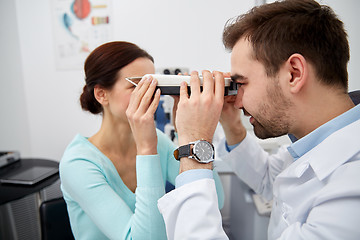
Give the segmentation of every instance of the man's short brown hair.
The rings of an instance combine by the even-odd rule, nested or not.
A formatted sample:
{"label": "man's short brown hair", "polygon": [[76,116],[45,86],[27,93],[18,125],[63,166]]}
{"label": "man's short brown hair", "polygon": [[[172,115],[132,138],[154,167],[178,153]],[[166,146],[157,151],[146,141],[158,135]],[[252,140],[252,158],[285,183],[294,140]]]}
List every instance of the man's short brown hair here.
{"label": "man's short brown hair", "polygon": [[292,54],[297,53],[302,55],[315,67],[317,76],[323,83],[333,86],[342,86],[347,92],[348,86],[348,80],[347,65],[350,56],[347,35],[343,23],[336,15],[330,7],[322,5],[312,0],[284,0],[286,1],[276,2],[255,7],[247,13],[227,22],[223,34],[223,42],[226,48],[231,50],[239,39],[244,37],[251,42],[255,59],[263,63],[269,76],[274,76],[278,72],[280,67]]}

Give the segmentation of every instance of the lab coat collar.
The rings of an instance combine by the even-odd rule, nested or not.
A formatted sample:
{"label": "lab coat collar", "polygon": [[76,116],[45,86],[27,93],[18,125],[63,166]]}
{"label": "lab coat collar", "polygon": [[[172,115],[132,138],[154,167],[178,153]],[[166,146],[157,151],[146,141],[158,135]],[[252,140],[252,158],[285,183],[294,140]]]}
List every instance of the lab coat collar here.
{"label": "lab coat collar", "polygon": [[354,156],[360,152],[359,138],[360,134],[360,120],[357,120],[330,135],[323,141],[305,154],[292,164],[280,174],[277,176],[280,178],[287,178],[291,177],[300,178],[307,170],[310,165],[312,169],[317,177],[320,181],[324,179],[340,166],[350,160]]}
{"label": "lab coat collar", "polygon": [[324,179],[340,166],[348,161],[360,152],[359,138],[360,134],[360,119],[354,122],[335,132],[326,139],[323,142],[313,149],[313,153],[310,153],[309,156],[305,156],[305,161],[308,160],[312,168],[320,181]]}
{"label": "lab coat collar", "polygon": [[294,159],[296,161],[315,146],[316,146],[333,133],[350,124],[355,121],[360,120],[360,105],[358,105],[331,120],[324,124],[305,136],[295,142],[288,147],[288,150]]}

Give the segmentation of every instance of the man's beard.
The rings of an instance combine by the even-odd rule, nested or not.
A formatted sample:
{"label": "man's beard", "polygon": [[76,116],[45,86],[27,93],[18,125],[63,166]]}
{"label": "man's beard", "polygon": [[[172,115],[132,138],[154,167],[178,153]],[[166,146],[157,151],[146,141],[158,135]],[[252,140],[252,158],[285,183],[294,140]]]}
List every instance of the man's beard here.
{"label": "man's beard", "polygon": [[[267,95],[264,102],[260,105],[259,110],[256,116],[251,116],[254,118],[252,124],[254,128],[254,133],[258,138],[263,139],[278,137],[289,133],[289,131],[291,120],[289,116],[289,111],[292,106],[292,102],[284,96],[279,85],[279,81],[276,79],[274,79],[273,84],[269,84],[267,88]],[[244,108],[244,113],[248,113],[247,112]]]}
{"label": "man's beard", "polygon": [[278,137],[284,135],[288,133],[287,126],[281,123],[282,119],[280,118],[274,118],[271,120],[266,120],[262,119],[261,118],[262,122],[261,124],[256,118],[253,124],[254,132],[257,137],[261,139],[264,139]]}

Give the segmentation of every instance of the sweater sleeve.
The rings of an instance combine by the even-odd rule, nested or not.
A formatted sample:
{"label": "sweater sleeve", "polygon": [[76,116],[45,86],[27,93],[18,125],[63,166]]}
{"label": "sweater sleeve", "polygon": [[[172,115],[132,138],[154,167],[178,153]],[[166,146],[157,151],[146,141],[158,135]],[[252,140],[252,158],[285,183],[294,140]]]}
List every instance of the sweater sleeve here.
{"label": "sweater sleeve", "polygon": [[[164,188],[159,158],[158,154],[149,156],[137,156],[136,164],[137,182],[138,186],[135,193],[136,202],[135,207],[135,212],[132,211],[124,200],[114,190],[109,184],[107,178],[111,178],[111,176],[106,176],[100,166],[88,160],[80,159],[74,159],[61,164],[61,174],[62,188],[66,193],[63,197],[70,196],[73,201],[77,203],[84,212],[106,237],[110,239],[166,239],[165,226],[162,218],[157,208],[157,200],[164,195]],[[81,236],[80,239],[94,238],[94,236],[90,236],[91,230],[87,231],[89,224],[87,221],[81,220],[84,216],[76,213],[72,216],[79,218],[70,220],[77,222],[73,231],[75,236]]]}
{"label": "sweater sleeve", "polygon": [[137,179],[136,200],[136,204],[135,213],[132,220],[133,225],[137,228],[132,234],[134,239],[166,239],[165,225],[164,224],[163,219],[157,208],[157,202],[165,193],[159,155],[152,155],[150,156],[137,156]]}

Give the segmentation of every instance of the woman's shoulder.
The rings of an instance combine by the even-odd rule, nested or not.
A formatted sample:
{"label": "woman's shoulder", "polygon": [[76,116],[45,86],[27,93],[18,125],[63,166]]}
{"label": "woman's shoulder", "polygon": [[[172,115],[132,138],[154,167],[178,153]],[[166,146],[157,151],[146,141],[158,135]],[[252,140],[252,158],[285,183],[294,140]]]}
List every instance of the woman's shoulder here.
{"label": "woman's shoulder", "polygon": [[172,148],[173,148],[174,144],[171,140],[169,136],[168,136],[163,132],[159,129],[156,129],[158,140],[158,145],[162,145],[164,148],[164,146],[168,146]]}
{"label": "woman's shoulder", "polygon": [[90,142],[89,142],[87,138],[79,134],[77,134],[69,144],[65,150],[62,158],[60,162],[62,164],[70,163],[78,160],[81,161],[81,160],[89,162],[96,163],[101,159],[103,158],[103,157],[100,151]]}
{"label": "woman's shoulder", "polygon": [[86,137],[83,136],[79,134],[77,134],[68,145],[65,150],[64,155],[71,155],[81,153],[83,154],[90,151],[93,151],[91,144]]}

